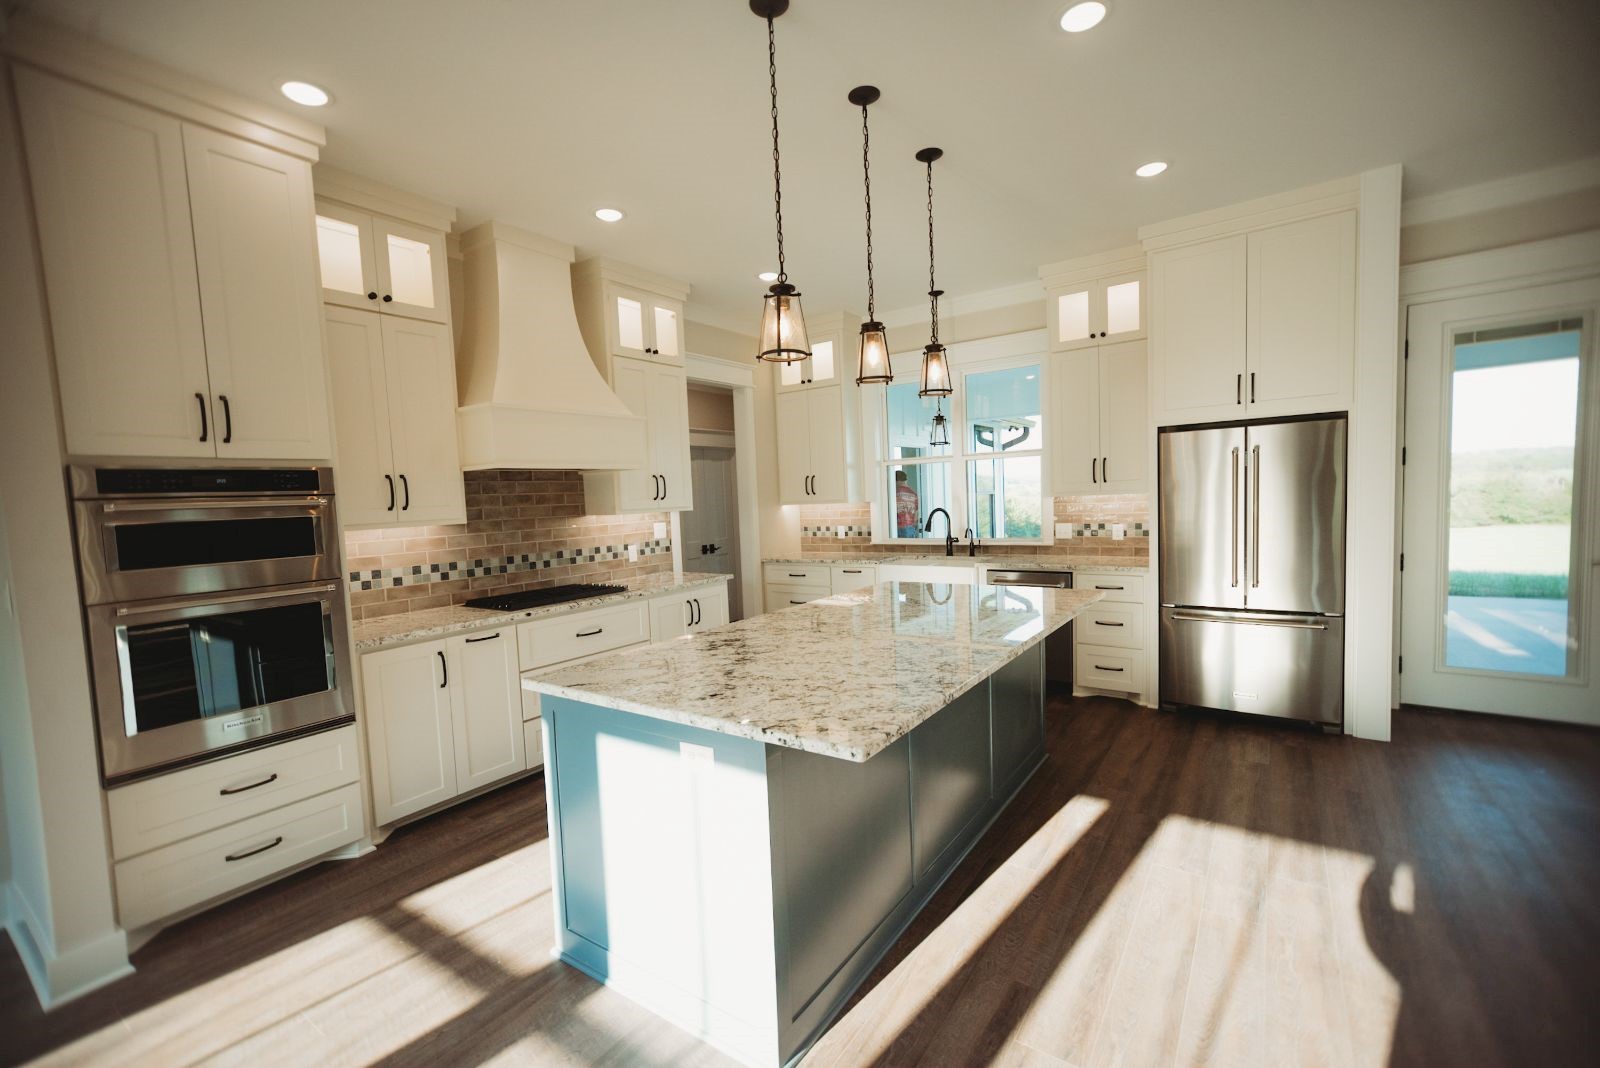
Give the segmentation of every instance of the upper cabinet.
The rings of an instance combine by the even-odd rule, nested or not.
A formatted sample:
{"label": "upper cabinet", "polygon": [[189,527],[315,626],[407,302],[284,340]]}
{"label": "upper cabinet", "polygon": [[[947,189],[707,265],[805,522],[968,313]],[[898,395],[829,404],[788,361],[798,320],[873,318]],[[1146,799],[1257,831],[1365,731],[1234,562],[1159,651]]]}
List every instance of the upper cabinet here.
{"label": "upper cabinet", "polygon": [[384,215],[362,211],[324,197],[317,199],[316,218],[323,301],[441,323],[450,321],[450,308],[445,231],[421,226]]}
{"label": "upper cabinet", "polygon": [[1142,492],[1147,488],[1151,428],[1148,418],[1147,342],[1133,341],[1085,349],[1052,357],[1050,377],[1054,419],[1051,489],[1053,495]]}
{"label": "upper cabinet", "polygon": [[646,462],[644,468],[620,471],[591,471],[584,474],[586,506],[596,513],[628,513],[686,510],[694,507],[690,472],[687,379],[684,363],[683,307],[688,285],[610,260],[596,259],[576,263],[571,272],[580,329],[593,362],[618,398],[646,423]]}
{"label": "upper cabinet", "polygon": [[855,383],[855,345],[860,318],[848,313],[808,317],[808,334],[813,354],[810,360],[772,366],[776,380],[775,407],[778,447],[780,503],[791,504],[859,502],[864,499],[860,470],[860,388]]}
{"label": "upper cabinet", "polygon": [[1345,410],[1350,407],[1355,351],[1356,218],[1354,190],[1333,182],[1304,194],[1281,197],[1231,210],[1227,217],[1198,216],[1142,230],[1150,254],[1152,403],[1157,426],[1239,419],[1271,418]]}
{"label": "upper cabinet", "polygon": [[804,361],[776,365],[778,376],[777,391],[782,392],[831,385],[838,382],[842,354],[836,351],[836,340],[832,338],[812,338],[812,356]]}
{"label": "upper cabinet", "polygon": [[1053,352],[1068,351],[1106,343],[1138,339],[1146,336],[1146,276],[1144,251],[1135,247],[1045,266],[1038,271],[1046,289],[1047,319],[1050,348]]}
{"label": "upper cabinet", "polygon": [[[310,160],[17,64],[14,71],[40,238],[68,453],[75,455],[310,460],[331,456],[327,384],[318,323]],[[198,104],[177,102],[184,111],[200,111]]]}

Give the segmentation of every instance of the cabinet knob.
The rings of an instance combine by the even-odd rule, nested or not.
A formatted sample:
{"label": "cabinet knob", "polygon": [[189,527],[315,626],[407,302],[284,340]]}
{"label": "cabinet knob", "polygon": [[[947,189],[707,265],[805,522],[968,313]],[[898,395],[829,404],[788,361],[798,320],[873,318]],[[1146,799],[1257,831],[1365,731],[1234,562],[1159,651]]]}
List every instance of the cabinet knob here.
{"label": "cabinet knob", "polygon": [[1107,336],[1107,335],[1106,331],[1100,331],[1099,336],[1103,338]]}
{"label": "cabinet knob", "polygon": [[374,291],[367,294],[367,298],[370,300],[378,300],[378,294]]}
{"label": "cabinet knob", "polygon": [[385,302],[390,302],[393,300],[392,295],[388,294],[385,294],[382,299]]}

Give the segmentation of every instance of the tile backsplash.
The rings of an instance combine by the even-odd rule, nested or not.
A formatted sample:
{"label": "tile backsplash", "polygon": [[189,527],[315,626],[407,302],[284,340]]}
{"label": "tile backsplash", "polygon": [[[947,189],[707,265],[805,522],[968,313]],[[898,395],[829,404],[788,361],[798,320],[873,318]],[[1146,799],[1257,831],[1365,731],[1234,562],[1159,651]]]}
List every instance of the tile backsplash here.
{"label": "tile backsplash", "polygon": [[[1071,539],[1057,538],[1054,546],[1030,547],[1005,547],[1004,552],[1021,556],[1059,554],[1096,557],[1127,563],[1148,563],[1150,507],[1148,494],[1063,496],[1054,500],[1054,523],[1071,523],[1076,531]],[[802,505],[800,509],[802,555],[825,555],[846,552],[901,554],[921,551],[942,553],[942,543],[933,539],[924,546],[915,544],[872,545],[870,505],[864,504],[840,505]],[[1125,524],[1126,538],[1112,539],[1112,525]]]}
{"label": "tile backsplash", "polygon": [[[612,516],[585,515],[582,475],[575,471],[490,470],[465,472],[467,524],[348,531],[345,536],[346,572],[350,582],[352,613],[358,619],[460,603],[488,592],[510,592],[574,582],[617,582],[671,570],[671,541],[654,537],[654,523],[668,521],[666,512]],[[629,545],[638,547],[637,561],[627,560]]]}

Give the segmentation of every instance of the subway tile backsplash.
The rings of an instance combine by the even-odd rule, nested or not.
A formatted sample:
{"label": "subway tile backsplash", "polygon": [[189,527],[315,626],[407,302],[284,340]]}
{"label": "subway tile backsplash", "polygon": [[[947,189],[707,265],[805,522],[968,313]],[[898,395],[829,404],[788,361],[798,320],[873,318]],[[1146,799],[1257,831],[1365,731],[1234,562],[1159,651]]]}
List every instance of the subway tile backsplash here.
{"label": "subway tile backsplash", "polygon": [[[358,619],[455,604],[491,592],[512,592],[574,582],[627,583],[629,579],[671,570],[671,542],[654,536],[654,523],[668,521],[667,513],[602,516],[585,514],[582,477],[578,472],[494,470],[465,472],[467,524],[347,531],[344,541],[353,615]],[[627,561],[629,545],[637,547],[637,561]]]}

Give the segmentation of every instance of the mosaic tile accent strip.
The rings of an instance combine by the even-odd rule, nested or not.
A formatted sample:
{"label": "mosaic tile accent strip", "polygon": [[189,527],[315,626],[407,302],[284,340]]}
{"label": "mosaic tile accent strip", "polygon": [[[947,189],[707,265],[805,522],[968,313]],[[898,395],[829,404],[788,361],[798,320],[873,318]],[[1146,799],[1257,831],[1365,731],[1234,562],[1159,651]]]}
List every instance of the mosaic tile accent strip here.
{"label": "mosaic tile accent strip", "polygon": [[[1075,526],[1074,537],[1099,537],[1112,538],[1112,524],[1102,523],[1080,523]],[[1128,525],[1125,533],[1128,538],[1149,536],[1149,531],[1143,523],[1134,523]]]}
{"label": "mosaic tile accent strip", "polygon": [[803,537],[829,538],[871,537],[870,524],[848,524],[802,526],[801,531]]}
{"label": "mosaic tile accent strip", "polygon": [[[511,555],[500,557],[466,559],[425,565],[352,571],[348,576],[352,589],[365,590],[416,585],[493,575],[501,575],[568,567],[579,564],[627,559],[627,545],[609,545],[590,548],[564,549],[548,553]],[[640,558],[672,552],[670,538],[636,543]]]}

